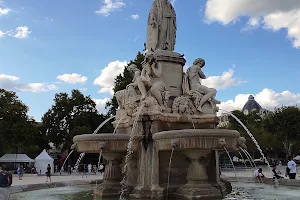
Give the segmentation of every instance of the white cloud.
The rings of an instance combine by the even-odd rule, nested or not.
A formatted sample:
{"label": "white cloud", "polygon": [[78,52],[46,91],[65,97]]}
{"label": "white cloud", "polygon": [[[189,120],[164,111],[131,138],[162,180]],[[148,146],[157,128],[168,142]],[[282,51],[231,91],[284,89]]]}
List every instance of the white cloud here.
{"label": "white cloud", "polygon": [[40,92],[44,92],[58,89],[58,87],[57,86],[53,84],[39,83],[19,83],[19,77],[4,74],[0,74],[0,88],[3,88],[8,90],[21,91]]}
{"label": "white cloud", "polygon": [[250,19],[243,30],[250,30],[254,27],[258,27],[261,24],[263,28],[268,29],[275,31],[283,30],[287,30],[287,35],[291,40],[295,48],[300,48],[300,0],[259,0],[207,0],[205,12],[206,19],[205,19],[208,23],[216,21],[221,23],[225,25],[236,22],[242,17],[247,17]]}
{"label": "white cloud", "polygon": [[113,94],[114,81],[117,75],[118,75],[123,72],[124,69],[127,64],[126,60],[122,62],[118,60],[116,61],[110,62],[107,67],[104,68],[101,72],[100,76],[95,79],[93,83],[95,85],[97,85],[101,87],[101,88],[99,91],[99,93],[104,93],[108,92],[111,94]]}
{"label": "white cloud", "polygon": [[111,100],[109,99],[111,98],[105,98],[101,99],[93,99],[96,104],[96,107],[99,113],[103,113],[107,111],[105,108],[106,103]]}
{"label": "white cloud", "polygon": [[132,16],[131,14],[131,18],[134,20],[140,19],[138,18],[141,17],[137,14],[133,14]]}
{"label": "white cloud", "polygon": [[0,8],[0,17],[4,15],[7,15],[11,10],[7,8]]}
{"label": "white cloud", "polygon": [[3,33],[0,29],[0,38],[5,36],[6,34],[4,31]]}
{"label": "white cloud", "polygon": [[21,27],[17,27],[16,30],[17,33],[14,35],[14,37],[19,39],[23,39],[27,37],[28,37],[31,32],[27,26],[19,26]]}
{"label": "white cloud", "polygon": [[202,80],[202,84],[208,87],[217,89],[218,90],[226,89],[226,88],[244,83],[246,82],[244,81],[239,80],[232,75],[234,75],[234,71],[233,69],[229,69],[228,71],[223,72],[221,76],[211,76],[206,79],[204,79]]}
{"label": "white cloud", "polygon": [[[266,88],[259,92],[258,94],[254,95],[256,101],[265,109],[272,110],[276,107],[285,106],[291,106],[295,105],[300,104],[300,93],[293,93],[287,90],[280,93],[275,92],[271,89]],[[235,98],[234,100],[230,100],[223,102],[219,105],[220,109],[223,109],[227,111],[237,110],[241,110],[244,105],[247,101],[250,94],[238,94]]]}
{"label": "white cloud", "polygon": [[95,12],[98,14],[100,14],[106,16],[106,17],[110,15],[110,13],[114,11],[119,10],[126,5],[122,0],[104,0],[104,6],[101,6],[101,8]]}
{"label": "white cloud", "polygon": [[87,81],[87,77],[85,76],[80,75],[82,74],[73,73],[71,74],[65,74],[57,76],[57,79],[66,83],[74,84],[81,83],[85,83]]}

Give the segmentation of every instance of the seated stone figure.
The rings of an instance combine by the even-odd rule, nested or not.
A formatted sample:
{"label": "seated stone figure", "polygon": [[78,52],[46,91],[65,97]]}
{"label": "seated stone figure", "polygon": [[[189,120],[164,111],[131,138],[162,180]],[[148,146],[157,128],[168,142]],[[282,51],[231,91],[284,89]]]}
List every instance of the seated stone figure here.
{"label": "seated stone figure", "polygon": [[141,101],[146,100],[144,99],[148,96],[146,95],[152,95],[157,101],[161,107],[163,111],[165,107],[165,101],[167,94],[168,94],[167,89],[162,79],[162,67],[159,62],[158,64],[156,61],[153,54],[147,54],[145,60],[141,74],[141,76],[137,79],[139,91],[141,92]]}
{"label": "seated stone figure", "polygon": [[216,104],[219,104],[220,102],[214,99],[217,93],[216,89],[207,87],[201,84],[200,82],[200,78],[202,79],[206,79],[206,77],[202,70],[202,69],[205,65],[205,61],[201,58],[197,58],[193,63],[193,65],[187,69],[187,71],[184,76],[183,81],[183,94],[186,95],[192,96],[193,98],[198,111],[204,113],[203,109],[203,105],[208,102],[210,103],[214,110],[216,108]]}

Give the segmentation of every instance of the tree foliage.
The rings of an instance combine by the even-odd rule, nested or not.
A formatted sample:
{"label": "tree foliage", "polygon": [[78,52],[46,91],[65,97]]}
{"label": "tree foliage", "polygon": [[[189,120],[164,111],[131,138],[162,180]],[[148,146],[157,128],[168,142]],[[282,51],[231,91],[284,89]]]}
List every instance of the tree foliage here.
{"label": "tree foliage", "polygon": [[277,141],[281,141],[283,146],[285,150],[286,155],[290,155],[292,146],[300,139],[300,109],[297,107],[287,106],[289,107],[283,107],[275,109],[275,111],[269,114],[265,117],[264,124],[264,129],[270,132],[274,135]]}
{"label": "tree foliage", "polygon": [[44,133],[48,136],[49,141],[53,142],[56,146],[63,145],[63,149],[68,149],[72,144],[72,138],[76,135],[87,133],[92,133],[97,127],[105,118],[103,115],[99,115],[97,111],[95,102],[89,96],[85,96],[78,90],[72,90],[70,97],[67,93],[59,93],[55,95],[54,101],[54,105],[46,112],[42,118],[43,126],[42,128]]}
{"label": "tree foliage", "polygon": [[[115,85],[113,89],[114,93],[121,90],[126,89],[126,86],[130,83],[132,82],[133,76],[127,69],[125,66],[123,73],[118,75],[115,79]],[[118,108],[117,100],[116,99],[114,95],[113,98],[112,97],[111,101],[107,102],[106,107],[107,108],[109,109],[108,114],[109,115],[115,115]],[[132,64],[135,64],[141,71],[142,67],[142,63],[144,59],[144,54],[143,54],[140,52],[138,52],[135,59],[130,61],[128,64],[128,66]]]}
{"label": "tree foliage", "polygon": [[6,152],[16,153],[22,149],[34,144],[35,140],[34,139],[37,134],[36,123],[33,119],[29,118],[27,114],[29,108],[21,101],[19,99],[15,92],[5,90],[0,88],[0,145],[0,149],[1,153]]}

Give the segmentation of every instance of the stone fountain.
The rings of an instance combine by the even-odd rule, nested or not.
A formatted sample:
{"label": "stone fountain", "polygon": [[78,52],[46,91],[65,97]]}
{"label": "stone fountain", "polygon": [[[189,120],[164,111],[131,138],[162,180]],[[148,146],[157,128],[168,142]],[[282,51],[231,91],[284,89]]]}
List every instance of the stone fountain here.
{"label": "stone fountain", "polygon": [[[132,81],[124,90],[115,93],[119,105],[119,109],[116,114],[116,119],[113,123],[117,127],[116,134],[81,135],[74,137],[74,148],[79,152],[97,153],[101,151],[106,163],[104,175],[104,182],[96,188],[95,192],[100,198],[111,197],[118,197],[121,192],[121,180],[125,176],[126,193],[129,199],[162,199],[168,196],[181,199],[220,199],[230,192],[230,184],[220,179],[219,166],[219,154],[225,150],[236,151],[240,146],[245,147],[245,139],[236,131],[215,128],[218,122],[217,114],[219,101],[215,99],[217,91],[201,84],[200,79],[207,78],[202,70],[205,65],[205,59],[197,58],[184,74],[183,67],[186,62],[184,55],[174,52],[177,28],[175,11],[171,3],[167,0],[154,0],[148,19],[146,51],[142,72],[134,65],[127,67],[134,77]],[[169,171],[169,163],[171,151],[173,155]],[[128,147],[128,140],[132,141]]]}

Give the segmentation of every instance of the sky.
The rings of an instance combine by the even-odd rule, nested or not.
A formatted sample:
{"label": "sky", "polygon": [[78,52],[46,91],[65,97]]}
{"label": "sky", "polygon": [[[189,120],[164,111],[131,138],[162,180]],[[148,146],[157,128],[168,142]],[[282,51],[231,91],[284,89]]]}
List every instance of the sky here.
{"label": "sky", "polygon": [[[39,121],[45,112],[52,106],[55,93],[62,92],[70,93],[72,89],[79,89],[86,95],[90,95],[97,104],[97,108],[101,113],[106,112],[104,104],[113,96],[112,90],[115,77],[122,72],[127,63],[136,56],[137,52],[143,50],[146,39],[147,18],[153,0],[54,0],[50,1],[42,0],[0,0],[0,88],[17,92],[18,97],[29,107],[29,115]],[[175,51],[184,54],[187,61],[185,69],[191,65],[194,59],[200,57],[206,59],[206,66],[202,69],[208,78],[202,81],[204,85],[218,89],[217,99],[221,101],[220,108],[230,111],[236,109],[241,109],[251,93],[263,108],[271,110],[278,106],[300,104],[300,0],[294,0],[263,0],[172,0],[177,16],[177,37]]]}

